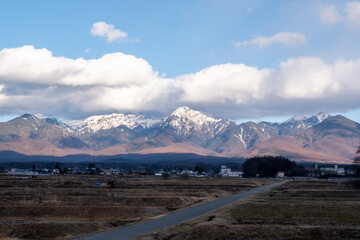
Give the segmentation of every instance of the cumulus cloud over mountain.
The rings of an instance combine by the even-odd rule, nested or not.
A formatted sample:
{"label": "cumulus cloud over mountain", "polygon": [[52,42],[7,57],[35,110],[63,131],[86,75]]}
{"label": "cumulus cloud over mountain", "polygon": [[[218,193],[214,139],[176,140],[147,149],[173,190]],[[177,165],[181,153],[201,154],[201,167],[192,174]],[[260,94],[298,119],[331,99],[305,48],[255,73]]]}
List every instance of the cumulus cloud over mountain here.
{"label": "cumulus cloud over mountain", "polygon": [[161,77],[146,60],[118,52],[105,55],[97,59],[74,59],[53,56],[48,49],[36,49],[31,45],[17,48],[1,49],[0,54],[0,104],[3,114],[16,114],[26,112],[41,112],[48,115],[69,116],[87,116],[94,113],[113,112],[157,112],[163,114],[169,113],[174,107],[185,104],[200,109],[207,109],[214,113],[231,118],[254,117],[262,117],[268,114],[281,114],[288,111],[300,113],[322,110],[330,112],[356,109],[359,101],[360,82],[353,76],[360,76],[360,59],[350,60],[339,59],[332,62],[326,62],[319,58],[307,57],[292,58],[282,62],[275,68],[260,69],[256,67],[230,63],[211,66],[198,72],[170,78]]}

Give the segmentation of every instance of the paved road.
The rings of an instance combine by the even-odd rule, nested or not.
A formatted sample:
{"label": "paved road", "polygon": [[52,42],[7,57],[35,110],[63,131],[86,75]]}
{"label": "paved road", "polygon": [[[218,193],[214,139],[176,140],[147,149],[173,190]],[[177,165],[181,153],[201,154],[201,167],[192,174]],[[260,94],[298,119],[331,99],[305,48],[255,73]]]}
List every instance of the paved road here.
{"label": "paved road", "polygon": [[189,208],[182,210],[176,212],[160,218],[151,220],[141,223],[121,228],[100,233],[90,236],[79,238],[77,240],[123,240],[132,239],[139,235],[141,235],[157,231],[171,226],[176,225],[189,220],[208,213],[220,207],[263,191],[269,188],[277,186],[288,181],[283,181],[268,185],[267,185],[253,189],[249,191],[241,193],[224,198],[209,202]]}

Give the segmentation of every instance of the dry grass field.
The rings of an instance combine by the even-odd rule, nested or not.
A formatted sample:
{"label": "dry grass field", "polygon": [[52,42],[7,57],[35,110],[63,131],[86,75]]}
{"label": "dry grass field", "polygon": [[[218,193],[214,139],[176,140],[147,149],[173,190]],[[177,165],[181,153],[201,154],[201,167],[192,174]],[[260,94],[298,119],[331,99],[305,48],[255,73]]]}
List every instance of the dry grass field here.
{"label": "dry grass field", "polygon": [[351,184],[344,182],[322,181],[296,181],[294,182],[289,182],[278,187],[266,191],[251,198],[244,199],[238,202],[233,205],[222,208],[206,216],[203,216],[189,222],[147,236],[139,237],[139,239],[170,239],[175,240],[198,239],[307,239],[360,239],[360,190],[353,188]]}
{"label": "dry grass field", "polygon": [[251,189],[255,187],[273,182],[273,180],[253,180],[234,178],[190,178],[186,180],[178,177],[172,177],[166,180],[161,178],[149,177],[140,178],[136,177],[75,175],[71,176],[4,176],[0,177],[0,239],[70,239],[88,233],[101,231],[142,221],[199,203],[212,200]]}

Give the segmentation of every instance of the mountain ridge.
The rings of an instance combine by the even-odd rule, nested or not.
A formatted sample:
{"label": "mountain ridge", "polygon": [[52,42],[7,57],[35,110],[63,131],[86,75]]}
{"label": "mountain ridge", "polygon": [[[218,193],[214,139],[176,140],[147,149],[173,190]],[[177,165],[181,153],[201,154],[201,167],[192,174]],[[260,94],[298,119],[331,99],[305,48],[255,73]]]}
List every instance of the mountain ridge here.
{"label": "mountain ridge", "polygon": [[113,128],[119,127],[119,126],[123,125],[131,129],[136,128],[140,126],[145,129],[150,127],[158,122],[158,121],[142,115],[130,114],[114,113],[109,115],[97,115],[91,116],[83,120],[79,120],[63,121],[66,125],[70,127],[77,135],[79,135],[91,132],[94,133],[100,130],[107,130]]}
{"label": "mountain ridge", "polygon": [[0,123],[0,150],[7,150],[16,151],[23,154],[49,154],[60,155],[84,153],[90,153],[96,155],[109,155],[138,153],[142,154],[155,153],[185,153],[190,152],[206,156],[245,157],[263,154],[281,154],[300,161],[313,158],[325,161],[350,162],[360,138],[359,124],[342,116],[333,116],[320,112],[310,116],[295,116],[281,123],[259,122],[246,122],[238,124],[227,119],[217,118],[205,113],[184,106],[176,109],[169,115],[160,120],[155,120],[142,115],[116,113],[107,115],[99,115],[91,116],[83,120],[63,121],[53,118],[45,117],[39,118],[28,113],[4,123]]}

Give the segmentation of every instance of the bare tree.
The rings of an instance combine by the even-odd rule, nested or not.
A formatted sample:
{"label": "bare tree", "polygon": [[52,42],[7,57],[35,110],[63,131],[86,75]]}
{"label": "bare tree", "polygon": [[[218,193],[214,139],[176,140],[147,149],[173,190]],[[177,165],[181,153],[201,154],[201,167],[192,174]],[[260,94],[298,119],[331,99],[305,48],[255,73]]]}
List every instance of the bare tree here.
{"label": "bare tree", "polygon": [[167,180],[170,176],[170,174],[166,172],[163,172],[162,174],[162,178],[165,180]]}

